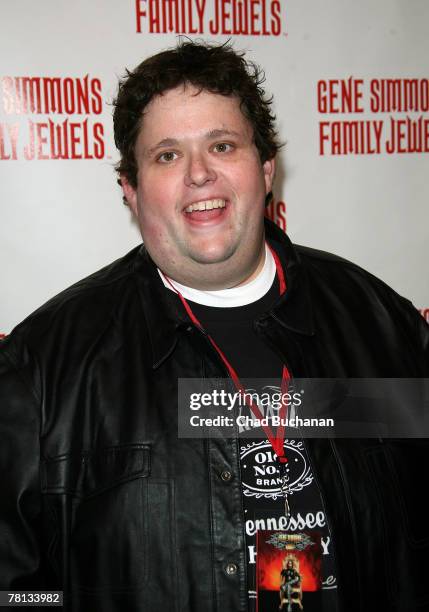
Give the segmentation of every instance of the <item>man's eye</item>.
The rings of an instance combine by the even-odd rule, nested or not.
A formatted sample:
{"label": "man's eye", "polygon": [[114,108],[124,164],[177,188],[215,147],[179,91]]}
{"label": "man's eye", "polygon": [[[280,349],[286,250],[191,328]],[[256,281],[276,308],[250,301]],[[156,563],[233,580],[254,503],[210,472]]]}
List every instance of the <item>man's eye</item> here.
{"label": "man's eye", "polygon": [[219,143],[214,146],[214,149],[216,152],[223,153],[231,151],[233,149],[233,145],[232,145],[228,143]]}
{"label": "man's eye", "polygon": [[171,151],[167,151],[169,152],[165,152],[158,156],[157,160],[163,163],[167,163],[175,160],[176,158],[176,153],[175,153]]}

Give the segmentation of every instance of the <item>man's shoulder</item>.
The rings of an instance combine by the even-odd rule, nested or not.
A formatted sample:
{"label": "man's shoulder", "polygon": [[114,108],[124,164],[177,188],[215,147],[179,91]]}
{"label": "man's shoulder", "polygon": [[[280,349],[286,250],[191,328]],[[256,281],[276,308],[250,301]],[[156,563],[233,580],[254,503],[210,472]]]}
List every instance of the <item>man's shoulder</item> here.
{"label": "man's shoulder", "polygon": [[341,283],[345,290],[360,286],[364,289],[378,291],[389,295],[410,304],[411,302],[397,293],[392,287],[375,275],[354,262],[333,253],[316,249],[301,245],[294,244],[294,247],[298,253],[299,257],[307,272],[311,274],[313,278],[318,280],[322,284],[327,282],[334,283]]}
{"label": "man's shoulder", "polygon": [[429,326],[409,299],[401,295],[385,282],[370,272],[353,262],[331,253],[299,245],[293,245],[310,281],[311,288],[315,301],[320,295],[325,296],[329,294],[329,303],[343,306],[350,311],[358,313],[361,320],[370,319],[375,321],[377,317],[385,322],[389,321],[397,328],[401,327],[415,333],[420,337],[424,337],[425,344],[429,344]]}
{"label": "man's shoulder", "polygon": [[327,287],[333,290],[338,289],[341,293],[361,288],[387,295],[411,305],[410,301],[402,297],[386,283],[372,273],[353,262],[336,254],[291,242],[289,237],[281,230],[271,222],[267,221],[268,236],[286,246],[285,257],[291,256],[294,263],[300,262],[302,268],[310,279],[313,286],[319,288]]}
{"label": "man's shoulder", "polygon": [[21,322],[13,331],[11,335],[22,335],[41,338],[45,334],[51,334],[58,329],[70,329],[74,327],[76,331],[91,328],[95,330],[106,324],[106,320],[111,319],[117,309],[122,306],[134,293],[134,279],[141,259],[140,252],[142,247],[138,246],[125,255],[77,282],[50,299]]}
{"label": "man's shoulder", "polygon": [[266,219],[266,226],[268,237],[273,239],[285,248],[286,266],[288,265],[287,258],[291,257],[292,268],[299,264],[295,269],[299,269],[307,278],[313,301],[341,308],[353,312],[359,309],[362,316],[372,319],[377,316],[406,324],[411,324],[421,330],[427,335],[427,325],[410,300],[400,295],[384,281],[357,264],[335,254],[295,243],[291,243],[289,238],[280,228],[270,221]]}
{"label": "man's shoulder", "polygon": [[294,243],[293,245],[295,249],[300,255],[300,259],[305,261],[310,264],[319,265],[326,268],[328,270],[331,268],[333,272],[336,268],[339,269],[352,270],[357,272],[361,272],[365,275],[372,275],[357,264],[343,257],[333,253]]}

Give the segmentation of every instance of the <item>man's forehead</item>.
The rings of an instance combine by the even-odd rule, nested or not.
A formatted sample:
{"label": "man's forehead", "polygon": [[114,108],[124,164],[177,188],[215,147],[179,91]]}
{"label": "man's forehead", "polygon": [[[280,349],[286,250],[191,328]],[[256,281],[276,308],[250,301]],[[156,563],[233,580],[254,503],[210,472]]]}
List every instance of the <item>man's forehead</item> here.
{"label": "man's forehead", "polygon": [[177,141],[193,137],[204,140],[227,137],[245,137],[253,134],[252,126],[241,110],[240,103],[236,96],[226,96],[191,86],[185,87],[181,86],[165,92],[154,97],[146,108],[141,121],[139,139],[145,141],[145,147],[168,146],[178,143]]}
{"label": "man's forehead", "polygon": [[[244,116],[241,109],[241,100],[235,95],[225,95],[207,90],[193,85],[182,85],[163,92],[154,96],[147,105],[143,113],[143,118],[148,115],[158,114],[175,109],[190,109],[194,112],[199,109],[211,110],[215,114],[228,111],[235,114]],[[174,120],[174,114],[169,117]]]}

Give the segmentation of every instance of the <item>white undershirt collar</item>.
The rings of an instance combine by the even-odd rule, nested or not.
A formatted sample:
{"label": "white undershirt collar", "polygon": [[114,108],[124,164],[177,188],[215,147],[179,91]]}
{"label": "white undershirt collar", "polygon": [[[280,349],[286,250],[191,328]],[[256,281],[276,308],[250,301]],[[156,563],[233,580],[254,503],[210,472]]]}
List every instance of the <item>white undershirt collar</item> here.
{"label": "white undershirt collar", "polygon": [[[265,261],[262,269],[256,278],[244,285],[228,289],[212,291],[204,291],[188,287],[170,279],[171,283],[175,288],[186,299],[202,305],[223,308],[243,306],[254,302],[261,298],[268,292],[272,285],[276,274],[276,265],[272,253],[265,242]],[[162,272],[158,268],[158,272],[164,284],[168,289],[173,290]]]}

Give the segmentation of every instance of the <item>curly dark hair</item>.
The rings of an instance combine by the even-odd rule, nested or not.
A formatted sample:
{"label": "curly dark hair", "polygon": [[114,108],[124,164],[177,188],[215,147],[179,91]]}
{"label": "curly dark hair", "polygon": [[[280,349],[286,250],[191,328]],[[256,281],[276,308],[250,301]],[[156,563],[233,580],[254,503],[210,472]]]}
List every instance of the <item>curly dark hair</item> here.
{"label": "curly dark hair", "polygon": [[262,85],[265,80],[265,73],[254,63],[244,59],[244,52],[235,52],[230,43],[218,44],[181,40],[176,47],[161,52],[146,59],[132,71],[126,71],[126,75],[119,83],[118,94],[113,103],[114,107],[113,119],[115,143],[121,155],[121,160],[116,166],[116,172],[125,176],[132,187],[137,188],[137,161],[135,155],[135,146],[145,108],[154,97],[180,85],[188,83],[200,89],[227,96],[236,96],[240,101],[241,110],[253,126],[254,138],[262,163],[273,158],[282,145],[278,140],[274,123],[275,117],[271,110],[272,97],[267,98]]}

